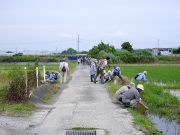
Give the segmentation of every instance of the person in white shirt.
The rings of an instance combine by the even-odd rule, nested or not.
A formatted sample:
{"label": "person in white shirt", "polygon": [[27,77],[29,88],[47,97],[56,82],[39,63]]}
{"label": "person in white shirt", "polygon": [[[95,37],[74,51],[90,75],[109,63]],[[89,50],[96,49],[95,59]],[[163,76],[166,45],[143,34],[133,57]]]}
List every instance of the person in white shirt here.
{"label": "person in white shirt", "polygon": [[60,77],[60,83],[66,83],[66,80],[67,74],[69,70],[68,64],[65,60],[64,58],[61,63],[60,61],[59,69]]}
{"label": "person in white shirt", "polygon": [[99,60],[97,71],[97,73],[94,79],[94,83],[98,82],[96,80],[96,79],[100,73],[101,76],[101,84],[104,84],[104,78],[103,77],[105,68],[108,63],[108,62],[110,59],[110,57],[108,56],[105,58],[107,59]]}
{"label": "person in white shirt", "polygon": [[90,70],[90,78],[92,83],[93,81],[93,80],[95,76],[97,70],[96,65],[97,61],[98,63],[97,59],[93,59],[93,62],[91,63]]}

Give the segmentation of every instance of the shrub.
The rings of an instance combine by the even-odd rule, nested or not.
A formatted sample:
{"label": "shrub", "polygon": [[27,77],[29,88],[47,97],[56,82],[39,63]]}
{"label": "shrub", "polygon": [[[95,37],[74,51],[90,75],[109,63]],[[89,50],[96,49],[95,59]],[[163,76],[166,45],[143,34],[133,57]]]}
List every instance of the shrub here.
{"label": "shrub", "polygon": [[[20,69],[20,67],[15,67],[11,70],[10,70],[8,74],[9,84],[6,89],[5,98],[6,101],[16,103],[20,103],[26,101],[28,99],[29,91],[36,87],[37,85],[36,71],[36,67],[38,67],[38,61],[36,61],[34,65],[27,65],[27,88],[26,85],[26,75],[24,71],[25,70]],[[38,76],[38,83],[40,83],[41,77],[39,71]]]}
{"label": "shrub", "polygon": [[150,50],[146,49],[140,49],[135,51],[134,51],[133,55],[135,62],[139,63],[137,62],[142,63],[151,63],[156,61],[157,60],[155,56],[154,56]]}
{"label": "shrub", "polygon": [[118,60],[120,60],[126,63],[134,63],[134,59],[132,54],[128,51],[123,49],[119,50],[121,49],[116,49],[116,52],[114,53]]}

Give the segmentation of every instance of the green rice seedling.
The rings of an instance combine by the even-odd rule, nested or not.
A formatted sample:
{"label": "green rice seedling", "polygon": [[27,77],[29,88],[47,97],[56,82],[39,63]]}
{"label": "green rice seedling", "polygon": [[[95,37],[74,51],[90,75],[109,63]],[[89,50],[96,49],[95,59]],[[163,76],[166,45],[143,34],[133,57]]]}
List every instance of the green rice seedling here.
{"label": "green rice seedling", "polygon": [[160,86],[168,88],[172,88],[177,87],[175,88],[180,88],[180,79],[179,75],[180,73],[179,66],[172,66],[168,65],[164,66],[163,65],[157,66],[151,66],[147,65],[139,66],[130,65],[132,66],[127,65],[129,66],[121,66],[122,74],[127,77],[131,80],[134,80],[134,76],[138,73],[145,71],[149,72],[148,73],[146,77],[147,77],[147,82],[149,83],[166,84],[164,85],[160,85]]}

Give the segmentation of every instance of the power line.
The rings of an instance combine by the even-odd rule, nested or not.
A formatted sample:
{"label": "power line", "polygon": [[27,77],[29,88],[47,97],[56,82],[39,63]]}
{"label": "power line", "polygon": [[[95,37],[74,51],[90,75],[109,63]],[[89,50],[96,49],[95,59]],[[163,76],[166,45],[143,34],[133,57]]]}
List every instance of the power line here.
{"label": "power line", "polygon": [[18,45],[31,44],[43,44],[56,43],[65,42],[74,41],[76,40],[64,40],[60,41],[55,41],[41,42],[33,42],[19,43],[0,43],[0,45]]}

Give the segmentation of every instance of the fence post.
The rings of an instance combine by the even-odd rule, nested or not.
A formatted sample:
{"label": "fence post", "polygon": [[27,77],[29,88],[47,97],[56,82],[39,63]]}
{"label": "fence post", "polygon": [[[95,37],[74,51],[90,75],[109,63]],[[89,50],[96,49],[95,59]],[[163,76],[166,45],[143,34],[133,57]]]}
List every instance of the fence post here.
{"label": "fence post", "polygon": [[37,84],[37,89],[38,87],[38,67],[36,67],[36,72]]}
{"label": "fence post", "polygon": [[44,73],[43,71],[44,81],[46,81],[45,74],[45,65],[44,64],[43,69]]}
{"label": "fence post", "polygon": [[25,81],[26,93],[26,98],[28,99],[27,84],[27,69],[28,68],[24,67],[25,73]]}

